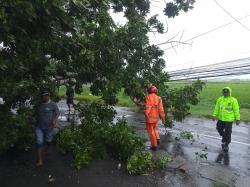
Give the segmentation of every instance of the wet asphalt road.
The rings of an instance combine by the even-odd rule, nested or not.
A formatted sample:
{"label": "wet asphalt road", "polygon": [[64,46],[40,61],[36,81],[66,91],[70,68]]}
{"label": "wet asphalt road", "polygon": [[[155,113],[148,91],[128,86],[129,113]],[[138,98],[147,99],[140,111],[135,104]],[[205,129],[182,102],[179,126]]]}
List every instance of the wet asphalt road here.
{"label": "wet asphalt road", "polygon": [[[185,167],[186,171],[192,173],[192,174],[197,186],[214,186],[210,182],[212,181],[216,183],[231,186],[250,187],[250,123],[241,122],[240,126],[233,125],[232,141],[230,145],[230,149],[228,153],[223,152],[221,149],[221,138],[216,130],[216,122],[205,118],[198,118],[188,117],[182,122],[174,122],[174,127],[171,129],[165,129],[160,123],[159,126],[162,142],[160,149],[170,152],[175,157],[184,159],[183,164]],[[132,112],[126,111],[126,109],[118,108],[117,111],[120,111],[120,116],[123,115],[128,119],[129,123],[134,124],[135,128],[141,133],[146,135],[143,112],[135,114]],[[179,133],[183,131],[188,131],[192,133],[194,138],[194,142],[180,137]],[[203,153],[207,153],[207,159],[196,157],[195,152]]]}
{"label": "wet asphalt road", "polygon": [[[107,160],[94,162],[89,167],[76,171],[70,164],[70,158],[64,157],[53,151],[47,159],[45,167],[38,169],[34,166],[35,160],[34,151],[27,153],[16,153],[0,158],[0,187],[10,187],[23,186],[27,187],[40,186],[70,187],[81,186],[120,186],[118,187],[127,186],[157,186],[162,187],[166,186],[175,187],[206,187],[225,186],[248,187],[250,183],[250,125],[242,123],[239,127],[234,125],[233,130],[232,141],[228,155],[221,151],[220,142],[220,138],[215,128],[215,122],[201,118],[187,118],[183,123],[175,122],[173,129],[167,129],[167,132],[159,123],[159,128],[161,136],[161,144],[159,150],[153,153],[153,157],[167,152],[171,153],[173,160],[167,169],[154,176],[128,176],[123,165],[121,170],[117,170],[117,161]],[[125,107],[116,107],[117,113],[117,118],[125,116],[129,123],[141,134],[147,137],[144,120],[143,112],[134,112]],[[61,111],[60,124],[55,131],[68,125],[67,119],[69,116],[71,121],[74,115],[68,115],[67,108],[64,101],[60,101],[58,105]],[[192,141],[180,138],[179,133],[184,130],[192,132],[195,140],[192,144]],[[207,160],[196,158],[195,153],[203,150],[208,153]],[[50,174],[56,177],[56,182],[53,184],[48,184],[47,179]],[[149,141],[145,144],[149,148]],[[79,122],[78,118],[74,119]]]}
{"label": "wet asphalt road", "polygon": [[[228,153],[223,152],[221,149],[221,138],[216,130],[216,122],[205,118],[198,118],[188,117],[182,122],[174,122],[174,127],[171,129],[165,129],[161,123],[159,123],[159,129],[161,136],[161,145],[159,149],[155,154],[156,156],[165,152],[171,153],[175,161],[171,165],[171,169],[178,170],[183,167],[186,173],[190,177],[188,180],[180,179],[179,176],[172,177],[170,181],[173,180],[174,186],[197,186],[208,187],[213,186],[216,184],[222,184],[230,186],[238,186],[242,187],[249,186],[250,178],[250,123],[241,122],[240,126],[233,125],[232,141],[230,145],[230,149]],[[124,116],[127,120],[136,130],[136,131],[144,136],[148,137],[146,132],[143,112],[134,112],[125,107],[115,107],[117,114],[116,119]],[[179,134],[183,131],[188,131],[192,133],[194,138],[194,141],[181,138]],[[64,102],[59,102],[59,107],[62,112],[61,121],[65,121],[65,112],[67,108]],[[207,159],[201,159],[195,155],[196,152],[201,153],[207,153]],[[150,145],[149,140],[146,144],[148,150]],[[164,179],[162,185],[165,186],[166,179]],[[170,175],[168,172],[165,176]],[[79,118],[75,120],[79,122]]]}

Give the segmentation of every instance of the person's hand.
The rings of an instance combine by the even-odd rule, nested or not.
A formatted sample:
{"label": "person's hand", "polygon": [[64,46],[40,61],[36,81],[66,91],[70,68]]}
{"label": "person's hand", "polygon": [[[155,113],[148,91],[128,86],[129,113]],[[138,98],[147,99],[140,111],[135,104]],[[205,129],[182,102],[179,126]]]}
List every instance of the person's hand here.
{"label": "person's hand", "polygon": [[163,118],[162,123],[165,127],[165,119],[164,120]]}
{"label": "person's hand", "polygon": [[236,120],[236,124],[237,126],[241,123],[240,122],[239,120]]}
{"label": "person's hand", "polygon": [[53,120],[52,124],[51,125],[52,128],[55,127],[56,123],[57,125],[57,120]]}

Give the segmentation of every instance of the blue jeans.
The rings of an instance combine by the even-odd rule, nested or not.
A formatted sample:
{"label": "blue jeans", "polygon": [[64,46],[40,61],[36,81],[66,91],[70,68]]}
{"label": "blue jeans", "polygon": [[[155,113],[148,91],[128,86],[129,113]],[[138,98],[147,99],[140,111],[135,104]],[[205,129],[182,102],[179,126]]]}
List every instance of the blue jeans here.
{"label": "blue jeans", "polygon": [[43,146],[44,142],[50,144],[52,142],[53,138],[53,128],[50,128],[42,129],[38,127],[37,126],[35,130],[36,140],[36,144],[38,148],[42,146]]}

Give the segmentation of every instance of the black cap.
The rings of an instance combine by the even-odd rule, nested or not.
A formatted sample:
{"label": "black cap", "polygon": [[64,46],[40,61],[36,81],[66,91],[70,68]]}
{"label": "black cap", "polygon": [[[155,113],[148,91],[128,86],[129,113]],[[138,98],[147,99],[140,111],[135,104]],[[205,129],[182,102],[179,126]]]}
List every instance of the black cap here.
{"label": "black cap", "polygon": [[47,90],[45,90],[41,92],[41,96],[50,96],[50,92]]}

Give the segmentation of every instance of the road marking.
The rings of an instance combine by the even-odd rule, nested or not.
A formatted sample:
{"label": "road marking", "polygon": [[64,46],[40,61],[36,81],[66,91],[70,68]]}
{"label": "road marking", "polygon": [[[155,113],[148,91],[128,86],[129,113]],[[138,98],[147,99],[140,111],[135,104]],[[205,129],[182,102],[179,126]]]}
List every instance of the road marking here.
{"label": "road marking", "polygon": [[[250,144],[242,142],[232,140],[231,143],[234,143],[243,145],[250,146]],[[210,138],[221,140],[221,138],[207,135],[203,134],[198,134],[205,137]]]}
{"label": "road marking", "polygon": [[[196,133],[189,131],[194,135],[203,136],[204,137],[214,139],[221,140],[221,138],[220,137],[212,136],[204,134]],[[249,146],[250,148],[250,144],[248,143],[236,141],[232,140],[231,143],[241,144],[242,145]],[[178,133],[182,130],[178,130],[173,129],[169,130],[166,131],[170,132]]]}

